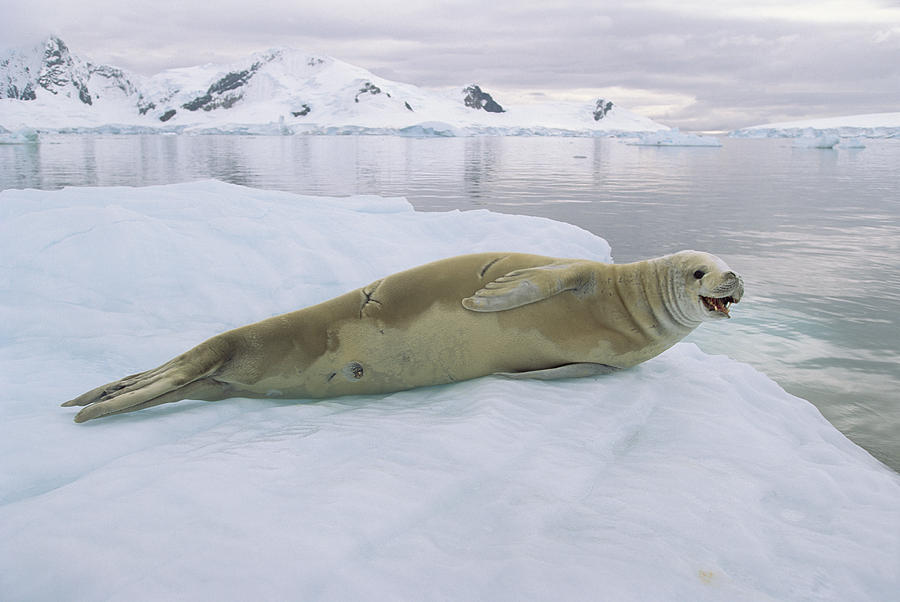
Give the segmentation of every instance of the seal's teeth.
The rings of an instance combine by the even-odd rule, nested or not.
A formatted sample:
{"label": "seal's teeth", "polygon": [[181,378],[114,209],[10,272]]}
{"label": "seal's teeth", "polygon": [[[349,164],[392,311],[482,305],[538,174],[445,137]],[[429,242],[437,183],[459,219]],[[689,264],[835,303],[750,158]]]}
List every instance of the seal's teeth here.
{"label": "seal's teeth", "polygon": [[729,305],[733,301],[732,297],[717,298],[713,297],[707,297],[701,295],[700,298],[705,307],[710,311],[718,312],[730,317],[729,310]]}

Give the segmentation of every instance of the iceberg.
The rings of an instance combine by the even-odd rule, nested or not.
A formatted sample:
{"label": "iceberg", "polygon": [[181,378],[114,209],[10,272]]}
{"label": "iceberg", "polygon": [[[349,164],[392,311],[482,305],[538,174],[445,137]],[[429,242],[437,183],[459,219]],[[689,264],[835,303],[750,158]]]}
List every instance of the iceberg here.
{"label": "iceberg", "polygon": [[322,198],[205,181],[165,186],[0,191],[0,598],[7,600],[108,599],[560,599],[663,600],[784,599],[889,600],[900,588],[900,478],[836,430],[809,402],[792,396],[752,367],[684,343],[633,369],[604,377],[532,382],[493,377],[390,394],[307,401],[233,399],[215,403],[185,401],[77,426],[59,403],[102,382],[153,366],[217,332],[332,297],[394,271],[453,254],[502,249],[609,261],[607,242],[579,227],[541,218],[475,211],[417,212],[404,199],[369,196]]}
{"label": "iceberg", "polygon": [[11,131],[1,126],[0,127],[0,144],[31,144],[39,142],[39,136],[36,130],[29,128],[22,128],[15,131]]}
{"label": "iceberg", "polygon": [[841,140],[839,136],[830,134],[816,135],[815,132],[807,132],[802,136],[795,138],[792,144],[793,148],[824,149],[833,149]]}
{"label": "iceberg", "polygon": [[434,121],[428,121],[402,128],[398,131],[398,135],[413,137],[451,137],[463,135],[460,129],[446,122]]}
{"label": "iceberg", "polygon": [[637,139],[627,143],[631,145],[642,146],[668,146],[691,147],[722,147],[721,142],[715,137],[682,132],[677,128],[654,132],[643,133],[637,136]]}

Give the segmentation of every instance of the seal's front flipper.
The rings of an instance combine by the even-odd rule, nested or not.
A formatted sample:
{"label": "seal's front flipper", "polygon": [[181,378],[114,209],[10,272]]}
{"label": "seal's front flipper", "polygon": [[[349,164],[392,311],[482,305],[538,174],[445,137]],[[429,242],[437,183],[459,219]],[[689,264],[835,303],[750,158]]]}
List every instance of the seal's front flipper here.
{"label": "seal's front flipper", "polygon": [[589,267],[589,262],[579,261],[572,261],[516,270],[489,282],[471,296],[462,300],[462,305],[467,309],[480,312],[490,312],[508,310],[545,299],[566,291],[581,292],[592,286],[594,281],[593,274]]}
{"label": "seal's front flipper", "polygon": [[524,379],[551,380],[565,378],[576,378],[590,376],[609,374],[619,370],[619,368],[599,363],[572,363],[553,368],[521,372],[512,372],[496,373],[496,375],[512,379]]}

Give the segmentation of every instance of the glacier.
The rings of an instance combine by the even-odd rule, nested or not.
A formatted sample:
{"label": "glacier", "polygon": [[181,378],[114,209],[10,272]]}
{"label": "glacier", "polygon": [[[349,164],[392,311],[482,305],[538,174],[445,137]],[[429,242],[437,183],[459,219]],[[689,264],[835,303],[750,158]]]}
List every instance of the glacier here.
{"label": "glacier", "polygon": [[[494,377],[385,395],[348,397],[313,402],[234,399],[213,403],[187,401],[80,425],[58,403],[99,384],[154,365],[222,330],[321,301],[398,270],[453,254],[502,249],[609,261],[612,252],[605,240],[572,225],[541,218],[476,211],[416,212],[405,199],[370,196],[323,198],[204,181],[166,186],[0,191],[0,583],[2,600],[117,599],[318,599],[520,599],[610,600],[892,600],[900,589],[900,478],[836,430],[809,402],[790,395],[754,368],[684,342],[634,369],[607,376],[547,382],[517,381]],[[725,338],[738,336],[728,323],[704,324]]]}

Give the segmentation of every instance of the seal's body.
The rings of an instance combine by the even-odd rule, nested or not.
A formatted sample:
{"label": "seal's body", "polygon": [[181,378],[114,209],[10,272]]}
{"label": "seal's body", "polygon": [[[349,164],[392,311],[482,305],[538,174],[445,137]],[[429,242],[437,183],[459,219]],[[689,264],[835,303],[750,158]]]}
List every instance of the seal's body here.
{"label": "seal's body", "polygon": [[320,304],[232,330],[216,336],[154,370],[133,375],[94,390],[62,405],[87,405],[75,418],[79,422],[110,414],[126,412],[184,399],[218,400],[229,397],[323,398],[351,394],[375,394],[469,379],[499,372],[512,377],[553,378],[603,373],[632,366],[653,357],[679,341],[704,320],[728,317],[728,305],[741,299],[743,283],[720,259],[706,253],[687,251],[651,260],[622,265],[521,254],[486,253],[454,257],[400,272]]}

